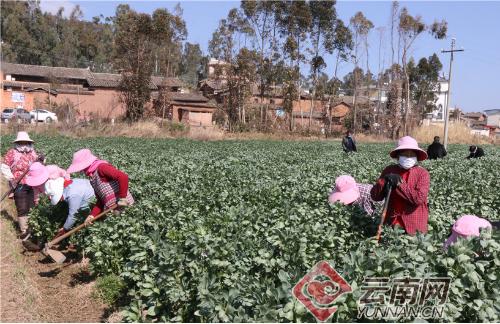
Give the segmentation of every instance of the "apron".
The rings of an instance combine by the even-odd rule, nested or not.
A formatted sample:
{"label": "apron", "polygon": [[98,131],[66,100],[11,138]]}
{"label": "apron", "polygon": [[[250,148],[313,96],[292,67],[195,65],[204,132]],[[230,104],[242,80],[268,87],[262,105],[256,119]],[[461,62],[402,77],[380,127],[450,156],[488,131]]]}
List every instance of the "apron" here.
{"label": "apron", "polygon": [[[103,181],[98,174],[98,170],[96,169],[90,178],[90,182],[95,192],[96,197],[101,201],[105,209],[108,209],[112,206],[116,204],[118,200],[119,186],[118,181],[114,180],[107,182]],[[135,202],[132,196],[128,190],[127,193],[126,199],[130,206]]]}

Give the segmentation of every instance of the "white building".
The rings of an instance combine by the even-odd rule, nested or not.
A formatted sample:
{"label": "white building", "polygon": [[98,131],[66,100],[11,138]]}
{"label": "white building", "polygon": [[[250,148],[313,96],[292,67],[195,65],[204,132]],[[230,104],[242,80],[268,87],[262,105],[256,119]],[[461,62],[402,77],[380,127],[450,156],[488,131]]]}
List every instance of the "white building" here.
{"label": "white building", "polygon": [[[437,96],[437,100],[435,103],[436,109],[427,115],[427,119],[429,119],[434,122],[444,122],[445,118],[445,114],[446,104],[448,97],[448,84],[449,86],[448,80],[443,77],[439,77],[438,85],[435,91]],[[453,108],[449,106],[450,115]]]}

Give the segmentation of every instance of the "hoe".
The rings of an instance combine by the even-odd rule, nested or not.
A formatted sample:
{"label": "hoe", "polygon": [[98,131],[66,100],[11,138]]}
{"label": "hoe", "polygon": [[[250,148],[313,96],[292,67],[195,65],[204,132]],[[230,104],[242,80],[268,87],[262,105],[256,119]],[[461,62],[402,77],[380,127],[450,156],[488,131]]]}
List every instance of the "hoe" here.
{"label": "hoe", "polygon": [[[51,258],[55,263],[62,264],[66,260],[66,256],[61,252],[57,250],[52,249],[52,247],[73,234],[90,225],[83,223],[82,224],[62,235],[45,244],[45,246],[43,249],[39,246],[27,241],[23,241],[23,245],[29,250],[34,251],[40,251],[41,249],[42,254],[46,256]],[[106,215],[106,214],[113,209],[108,209],[95,216],[93,222],[96,221]]]}

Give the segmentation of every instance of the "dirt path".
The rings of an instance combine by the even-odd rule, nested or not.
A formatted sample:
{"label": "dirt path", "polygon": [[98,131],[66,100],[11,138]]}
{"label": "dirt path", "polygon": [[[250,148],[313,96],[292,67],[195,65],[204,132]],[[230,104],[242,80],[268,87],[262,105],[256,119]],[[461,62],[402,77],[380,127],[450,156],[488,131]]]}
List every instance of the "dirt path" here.
{"label": "dirt path", "polygon": [[111,309],[106,305],[93,296],[94,282],[89,273],[74,259],[59,265],[51,262],[40,253],[25,252],[17,238],[9,207],[1,206],[2,210],[0,218],[0,281],[0,322],[104,322],[117,317],[117,313],[111,314]]}

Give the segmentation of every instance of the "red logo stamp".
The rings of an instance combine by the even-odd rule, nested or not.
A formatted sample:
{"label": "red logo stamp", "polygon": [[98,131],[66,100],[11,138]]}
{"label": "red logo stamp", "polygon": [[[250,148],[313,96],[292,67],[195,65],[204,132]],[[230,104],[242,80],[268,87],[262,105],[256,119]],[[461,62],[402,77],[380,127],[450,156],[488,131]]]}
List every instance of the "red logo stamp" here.
{"label": "red logo stamp", "polygon": [[333,269],[329,263],[325,261],[321,261],[314,266],[309,273],[304,276],[293,288],[293,295],[313,314],[315,318],[322,322],[327,320],[337,311],[337,307],[333,306],[333,302],[341,295],[352,291],[351,286],[346,282],[344,278]]}

